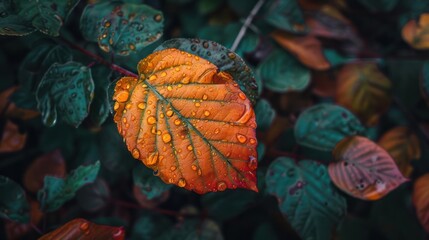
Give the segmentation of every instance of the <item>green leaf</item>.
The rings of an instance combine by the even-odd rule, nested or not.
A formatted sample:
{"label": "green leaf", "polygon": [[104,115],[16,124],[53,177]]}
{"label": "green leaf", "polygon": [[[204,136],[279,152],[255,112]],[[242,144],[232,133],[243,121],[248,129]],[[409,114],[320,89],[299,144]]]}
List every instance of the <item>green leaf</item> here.
{"label": "green leaf", "polygon": [[243,59],[236,54],[225,47],[215,42],[207,40],[196,39],[175,38],[177,39],[171,39],[161,44],[155,51],[171,48],[175,48],[187,52],[194,54],[209,61],[217,66],[220,71],[224,71],[230,74],[239,85],[241,90],[242,90],[253,104],[255,104],[258,95],[257,91],[258,87],[257,85],[251,69],[246,64]]}
{"label": "green leaf", "polygon": [[0,15],[1,19],[0,24],[0,35],[17,36],[23,36],[31,33],[37,30],[32,26],[30,22],[20,16],[18,16],[16,12],[13,8],[11,0],[0,0]]}
{"label": "green leaf", "polygon": [[336,144],[344,138],[348,136],[356,135],[365,133],[365,129],[360,122],[351,112],[344,108],[336,105],[326,104],[318,104],[307,109],[300,115],[295,125],[295,137],[298,143],[302,145],[324,151],[332,151]]}
{"label": "green leaf", "polygon": [[265,17],[265,21],[275,27],[283,30],[295,33],[305,33],[307,30],[307,26],[305,25],[304,18],[298,3],[298,0],[271,0],[266,3],[266,7],[264,12]]}
{"label": "green leaf", "polygon": [[96,126],[100,126],[104,123],[108,116],[110,112],[110,103],[107,90],[110,83],[110,79],[112,72],[110,69],[102,65],[98,65],[91,68],[91,71],[94,82],[95,87],[94,92],[94,98],[92,101],[89,116],[91,120]]}
{"label": "green leaf", "polygon": [[134,167],[133,172],[133,176],[134,184],[139,187],[142,193],[150,200],[160,197],[163,193],[169,190],[173,185],[164,183],[161,179],[153,175],[153,171],[140,163]]}
{"label": "green leaf", "polygon": [[269,102],[270,101],[268,101],[264,99],[260,99],[257,103],[255,107],[256,120],[257,124],[257,129],[261,131],[266,131],[271,125],[276,115],[276,113]]}
{"label": "green leaf", "polygon": [[119,55],[126,56],[132,53],[140,51],[145,47],[159,39],[162,35],[164,18],[162,12],[143,4],[124,3],[121,1],[106,1],[87,5],[82,14],[80,21],[80,28],[83,35],[88,41],[98,42],[99,47],[106,52],[113,52]]}
{"label": "green leaf", "polygon": [[100,162],[98,161],[92,165],[85,166],[81,166],[74,170],[68,175],[66,179],[59,178],[51,176],[45,176],[44,183],[44,187],[38,191],[37,196],[39,202],[40,202],[42,211],[50,212],[54,211],[58,209],[66,202],[74,197],[77,190],[78,190],[83,186],[90,183],[94,182],[96,178],[100,168]]}
{"label": "green leaf", "polygon": [[212,12],[219,8],[222,5],[223,1],[221,0],[199,0],[197,4],[198,10],[199,13],[203,14],[207,14]]}
{"label": "green leaf", "polygon": [[249,206],[255,201],[257,197],[257,193],[248,191],[241,189],[236,189],[238,190],[221,192],[209,193],[202,196],[201,199],[203,207],[207,209],[208,215],[219,221],[225,221],[235,217],[242,213],[246,211]]}
{"label": "green leaf", "polygon": [[92,100],[94,92],[94,83],[91,74],[90,69],[77,62],[69,62],[65,64],[60,64],[54,63],[47,71],[43,77],[36,91],[37,107],[41,111],[44,124],[48,126],[52,126],[55,125],[59,117],[69,124],[78,127],[83,120],[88,114],[89,110],[89,106]]}
{"label": "green leaf", "polygon": [[161,236],[166,233],[166,229],[171,228],[172,224],[169,219],[161,215],[157,215],[145,212],[142,217],[140,217],[135,223],[131,235],[131,240],[152,239],[163,239]]}
{"label": "green leaf", "polygon": [[381,0],[377,1],[369,0],[360,0],[356,1],[359,2],[361,4],[370,11],[373,12],[388,12],[393,10],[398,4],[401,0]]}
{"label": "green leaf", "polygon": [[290,54],[282,50],[277,49],[270,54],[266,59],[259,64],[256,71],[262,80],[265,87],[273,91],[279,92],[296,91],[302,91],[309,85],[311,76],[309,70],[305,67]]}
{"label": "green leaf", "polygon": [[19,66],[18,77],[20,86],[17,92],[13,93],[12,100],[19,107],[31,109],[37,109],[37,103],[35,93],[38,85],[44,74],[53,63],[65,63],[72,60],[72,54],[70,50],[62,45],[47,42],[38,45],[29,52]]}
{"label": "green leaf", "polygon": [[30,22],[37,29],[43,33],[54,37],[59,36],[59,32],[61,27],[70,13],[80,0],[66,0],[60,1],[46,0],[42,1],[26,0],[17,0],[13,2],[15,2],[17,10],[18,15],[24,20]]}
{"label": "green leaf", "polygon": [[339,66],[352,61],[353,59],[353,58],[345,56],[342,55],[335,50],[331,49],[325,49],[324,48],[323,53],[327,61],[330,63],[331,67],[331,68]]}
{"label": "green leaf", "polygon": [[25,192],[21,187],[21,186],[12,180],[4,176],[0,175],[0,218],[13,220],[14,221],[18,221],[24,223],[26,223],[30,221],[29,212],[30,207],[26,199]]}
{"label": "green leaf", "polygon": [[337,224],[346,211],[346,201],[337,191],[330,181],[326,166],[320,164],[309,160],[301,160],[296,164],[293,159],[285,157],[279,157],[269,167],[266,177],[267,192],[277,197],[280,209],[292,226],[299,234],[304,239],[320,240],[330,239],[331,235]]}

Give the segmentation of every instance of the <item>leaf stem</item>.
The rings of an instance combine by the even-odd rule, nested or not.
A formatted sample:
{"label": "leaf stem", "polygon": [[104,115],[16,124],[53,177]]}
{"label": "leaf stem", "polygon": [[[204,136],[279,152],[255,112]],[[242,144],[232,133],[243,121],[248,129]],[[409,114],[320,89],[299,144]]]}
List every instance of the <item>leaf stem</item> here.
{"label": "leaf stem", "polygon": [[244,36],[252,21],[255,16],[258,12],[262,6],[264,4],[265,0],[259,0],[255,5],[246,19],[237,36],[233,43],[233,44],[230,50],[234,52],[235,52],[239,44]]}
{"label": "leaf stem", "polygon": [[101,57],[89,51],[84,48],[69,41],[63,38],[59,39],[67,45],[76,50],[92,58],[98,62],[109,67],[111,69],[123,75],[138,78],[138,75],[128,70],[117,65],[107,61]]}

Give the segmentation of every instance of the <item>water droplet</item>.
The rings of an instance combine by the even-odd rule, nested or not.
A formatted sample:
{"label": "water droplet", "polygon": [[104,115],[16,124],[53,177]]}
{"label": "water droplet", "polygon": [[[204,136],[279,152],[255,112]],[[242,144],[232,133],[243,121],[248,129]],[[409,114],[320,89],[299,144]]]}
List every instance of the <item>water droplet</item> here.
{"label": "water droplet", "polygon": [[210,114],[210,113],[207,109],[205,112],[204,110],[204,114],[207,118]]}
{"label": "water droplet", "polygon": [[237,135],[236,133],[236,136],[237,140],[241,143],[245,143],[247,140],[246,136],[243,135],[238,133]]}
{"label": "water droplet", "polygon": [[175,166],[171,166],[170,169],[172,173],[174,171],[178,168]]}
{"label": "water droplet", "polygon": [[152,125],[156,123],[156,118],[153,116],[149,116],[147,119],[148,124],[151,124]]}
{"label": "water droplet", "polygon": [[174,183],[174,180],[171,178],[169,178],[168,181],[170,184]]}
{"label": "water droplet", "polygon": [[193,150],[193,146],[192,145],[188,145],[187,148],[190,152],[191,151]]}
{"label": "water droplet", "polygon": [[120,91],[122,92],[117,93],[115,97],[115,100],[120,103],[126,102],[128,100],[129,96],[129,92],[125,91]]}
{"label": "water droplet", "polygon": [[139,103],[137,106],[138,108],[142,110],[145,109],[145,104],[143,103]]}
{"label": "water droplet", "polygon": [[115,111],[119,109],[119,105],[120,106],[118,102],[115,102],[114,107],[114,109]]}
{"label": "water droplet", "polygon": [[164,119],[165,115],[162,113],[160,113],[160,118],[163,119]]}
{"label": "water droplet", "polygon": [[140,153],[138,149],[136,147],[134,150],[133,148],[132,155],[135,159],[138,159],[140,157]]}
{"label": "water droplet", "polygon": [[177,119],[174,121],[175,126],[176,125],[177,126],[181,124],[181,120]]}
{"label": "water droplet", "polygon": [[88,222],[85,222],[80,225],[80,229],[83,231],[85,231],[89,229],[89,225]]}
{"label": "water droplet", "polygon": [[228,56],[230,59],[235,59],[236,57],[236,55],[234,53],[230,52],[229,51]]}
{"label": "water droplet", "polygon": [[159,174],[160,174],[158,169],[157,169],[153,171],[153,175],[155,176],[159,176]]}
{"label": "water droplet", "polygon": [[220,191],[225,191],[227,187],[227,184],[223,181],[219,181],[217,184],[217,190]]}
{"label": "water droplet", "polygon": [[250,138],[249,140],[250,144],[254,145],[255,143],[256,145],[256,140],[254,138]]}
{"label": "water droplet", "polygon": [[130,109],[132,106],[131,102],[130,104],[129,102],[126,106],[126,109]]}
{"label": "water droplet", "polygon": [[200,107],[202,105],[198,102],[196,103],[195,104],[196,107]]}
{"label": "water droplet", "polygon": [[246,99],[246,95],[244,93],[240,92],[238,95],[240,99],[245,100]]}
{"label": "water droplet", "polygon": [[202,170],[200,169],[199,168],[197,172],[198,176],[201,176],[202,174]]}
{"label": "water droplet", "polygon": [[123,123],[127,123],[127,119],[125,117],[121,120],[123,120]]}
{"label": "water droplet", "polygon": [[175,113],[171,110],[168,110],[166,113],[167,116],[170,117]]}
{"label": "water droplet", "polygon": [[255,170],[257,167],[257,161],[256,157],[252,156],[250,156],[249,159],[248,166],[251,170]]}
{"label": "water droplet", "polygon": [[166,72],[162,72],[161,75],[163,77],[167,76],[167,73]]}
{"label": "water droplet", "polygon": [[112,26],[111,25],[110,21],[106,21],[104,25],[104,27],[108,28],[108,27]]}
{"label": "water droplet", "polygon": [[197,170],[197,166],[194,164],[192,164],[191,167],[192,170],[196,171]]}
{"label": "water droplet", "polygon": [[183,188],[184,187],[186,186],[186,182],[185,179],[181,178],[180,178],[178,182],[178,186]]}
{"label": "water droplet", "polygon": [[151,75],[149,78],[150,81],[153,81],[157,79],[157,76],[155,75]]}
{"label": "water droplet", "polygon": [[168,86],[167,89],[168,91],[172,91],[173,90],[172,86]]}
{"label": "water droplet", "polygon": [[132,50],[136,50],[134,49],[136,48],[134,44],[129,44],[129,48]]}
{"label": "water droplet", "polygon": [[190,81],[190,77],[187,76],[185,77],[181,80],[181,83],[186,84],[188,84]]}
{"label": "water droplet", "polygon": [[205,93],[202,98],[203,100],[207,100],[208,98],[208,97]]}
{"label": "water droplet", "polygon": [[164,143],[169,143],[171,140],[171,135],[169,133],[165,133],[164,135],[163,133],[162,139]]}
{"label": "water droplet", "polygon": [[158,22],[162,21],[162,16],[160,14],[156,14],[154,17],[154,19],[157,23]]}
{"label": "water droplet", "polygon": [[152,154],[147,157],[144,163],[148,166],[153,166],[157,164],[159,159],[159,152],[153,152]]}
{"label": "water droplet", "polygon": [[214,132],[216,134],[218,134],[220,131],[217,127]]}
{"label": "water droplet", "polygon": [[203,45],[203,47],[207,49],[209,46],[208,42],[206,41],[204,41],[202,45]]}

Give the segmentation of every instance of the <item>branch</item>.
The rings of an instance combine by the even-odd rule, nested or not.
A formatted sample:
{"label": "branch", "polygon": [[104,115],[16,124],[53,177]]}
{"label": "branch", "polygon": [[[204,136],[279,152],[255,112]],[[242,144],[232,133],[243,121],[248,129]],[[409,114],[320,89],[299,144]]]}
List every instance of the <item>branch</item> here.
{"label": "branch", "polygon": [[132,72],[117,65],[112,63],[105,60],[101,57],[67,40],[63,38],[59,39],[67,45],[76,50],[90,57],[100,63],[107,66],[114,71],[115,71],[123,75],[138,78],[138,75]]}
{"label": "branch", "polygon": [[237,36],[230,50],[234,52],[237,48],[240,42],[244,36],[252,21],[255,16],[258,12],[262,6],[264,4],[265,0],[259,0],[255,5],[249,15],[246,19]]}

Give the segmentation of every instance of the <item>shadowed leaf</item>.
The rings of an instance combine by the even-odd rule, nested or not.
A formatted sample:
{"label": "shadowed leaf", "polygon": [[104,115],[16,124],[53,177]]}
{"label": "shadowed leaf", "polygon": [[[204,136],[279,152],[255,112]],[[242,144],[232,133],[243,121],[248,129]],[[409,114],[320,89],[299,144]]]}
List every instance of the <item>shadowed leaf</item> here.
{"label": "shadowed leaf", "polygon": [[119,55],[126,56],[131,53],[139,51],[143,48],[159,39],[162,35],[164,18],[162,12],[156,10],[144,4],[124,3],[121,1],[105,1],[87,5],[82,14],[80,22],[80,28],[83,35],[88,41],[98,42],[99,47],[106,52],[113,52]]}
{"label": "shadowed leaf", "polygon": [[414,205],[416,210],[416,212],[421,224],[428,233],[429,231],[429,174],[425,174],[417,179],[414,185],[412,199]]}
{"label": "shadowed leaf", "polygon": [[177,185],[199,193],[214,191],[222,191],[228,188],[245,188],[257,191],[256,180],[257,155],[256,150],[257,143],[255,133],[256,124],[254,111],[249,100],[234,81],[231,75],[218,69],[215,65],[197,56],[175,49],[166,49],[153,53],[138,64],[139,79],[126,76],[116,83],[114,98],[116,112],[114,119],[118,126],[118,130],[123,137],[131,154],[153,170],[164,182]]}
{"label": "shadowed leaf", "polygon": [[86,185],[77,191],[76,195],[76,199],[80,207],[86,211],[90,212],[94,212],[98,211],[103,208],[107,205],[110,198],[110,191],[109,186],[105,180],[101,178],[97,178],[94,182]]}
{"label": "shadowed leaf", "polygon": [[39,240],[45,240],[68,239],[91,240],[97,239],[110,240],[125,240],[125,230],[121,227],[114,227],[96,224],[80,218],[78,218],[70,221],[53,231],[46,234],[39,238]]}
{"label": "shadowed leaf", "polygon": [[94,98],[92,101],[89,114],[89,117],[96,126],[100,126],[104,123],[108,116],[110,112],[110,103],[107,90],[110,83],[109,80],[111,76],[111,70],[104,66],[98,65],[99,66],[91,67],[91,71],[94,82]]}
{"label": "shadowed leaf", "polygon": [[54,63],[47,71],[43,77],[36,91],[37,105],[38,109],[41,111],[44,124],[48,126],[52,126],[56,124],[58,118],[60,118],[72,126],[78,127],[83,120],[88,114],[89,110],[89,106],[92,100],[94,93],[94,82],[93,82],[90,69],[77,62],[69,62],[64,64],[60,64]]}
{"label": "shadowed leaf", "polygon": [[383,149],[375,143],[365,137],[355,136],[353,137],[348,137],[339,142],[333,151],[335,162],[329,164],[329,175],[337,187],[354,197],[366,200],[377,200],[383,197],[403,183],[407,181],[400,172],[391,156]]}
{"label": "shadowed leaf", "polygon": [[21,107],[16,106],[16,104],[12,102],[10,98],[15,91],[16,93],[17,87],[11,87],[6,90],[0,93],[0,110],[1,108],[4,112],[4,116],[17,119],[26,120],[31,119],[37,117],[39,114],[39,112],[27,109],[19,108]]}
{"label": "shadowed leaf", "polygon": [[17,15],[16,9],[13,8],[13,0],[0,0],[0,11],[1,15],[0,28],[0,35],[17,36],[21,36],[29,34],[36,30],[29,21]]}
{"label": "shadowed leaf", "polygon": [[20,222],[25,223],[29,222],[30,218],[29,217],[29,211],[30,207],[26,199],[25,191],[21,187],[21,186],[12,180],[4,176],[0,176],[0,192],[3,194],[0,194],[0,218],[7,219]]}
{"label": "shadowed leaf", "polygon": [[413,160],[418,160],[421,156],[420,142],[417,136],[407,127],[400,126],[392,129],[387,132],[379,139],[378,144],[388,152],[392,157],[401,172],[405,177],[409,177],[413,171],[413,166],[409,163]]}
{"label": "shadowed leaf", "polygon": [[310,160],[301,160],[297,165],[292,158],[280,157],[275,160],[268,168],[266,177],[267,191],[270,194],[276,196],[281,211],[295,230],[296,230],[303,239],[312,239],[319,240],[330,239],[332,233],[339,221],[345,215],[346,209],[346,201],[337,191],[331,182],[325,166]]}
{"label": "shadowed leaf", "polygon": [[265,21],[277,28],[287,31],[295,33],[303,33],[308,30],[306,24],[305,26],[304,18],[298,3],[298,0],[291,0],[283,1],[275,0],[271,0],[266,3],[266,9],[264,15]]}
{"label": "shadowed leaf", "polygon": [[422,94],[422,95],[426,102],[429,107],[429,61],[426,61],[423,66],[422,73],[420,79],[420,87]]}
{"label": "shadowed leaf", "polygon": [[256,81],[250,68],[246,64],[242,58],[222,45],[212,41],[200,39],[192,39],[179,38],[175,39],[171,39],[161,44],[155,51],[171,48],[175,48],[187,52],[194,54],[205,59],[218,67],[220,71],[224,71],[232,76],[235,82],[237,82],[240,88],[246,95],[248,97],[252,104],[255,104],[258,94],[257,92],[258,88]]}
{"label": "shadowed leaf", "polygon": [[7,120],[2,133],[0,143],[0,153],[13,152],[18,151],[24,148],[27,138],[27,134],[25,133],[20,133],[17,125],[12,122],[8,120]]}
{"label": "shadowed leaf", "polygon": [[98,160],[95,164],[86,166],[81,166],[74,170],[64,179],[51,176],[46,176],[44,179],[44,184],[43,189],[39,190],[37,194],[37,198],[41,204],[41,209],[47,212],[51,212],[56,210],[62,206],[65,202],[73,198],[77,190],[78,190],[83,186],[94,181],[99,171],[100,167],[100,163]]}
{"label": "shadowed leaf", "polygon": [[153,200],[152,199],[161,197],[162,194],[170,189],[173,186],[164,183],[157,177],[153,175],[152,171],[140,164],[138,166],[134,167],[133,172],[133,177],[134,185],[140,189],[141,193],[145,195],[146,196],[148,200]]}
{"label": "shadowed leaf", "polygon": [[402,30],[402,36],[405,41],[412,47],[416,49],[429,49],[429,13],[424,13],[420,15],[418,20],[414,19],[409,20],[403,27]]}
{"label": "shadowed leaf", "polygon": [[295,138],[299,144],[324,151],[332,151],[336,144],[345,137],[364,133],[365,129],[356,117],[346,109],[339,106],[327,104],[318,104],[304,111],[299,117],[295,125]]}
{"label": "shadowed leaf", "polygon": [[270,102],[264,99],[260,99],[257,103],[255,107],[256,120],[257,124],[257,129],[263,131],[269,129],[276,115],[276,111],[271,106]]}

